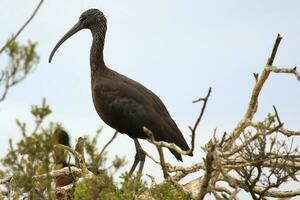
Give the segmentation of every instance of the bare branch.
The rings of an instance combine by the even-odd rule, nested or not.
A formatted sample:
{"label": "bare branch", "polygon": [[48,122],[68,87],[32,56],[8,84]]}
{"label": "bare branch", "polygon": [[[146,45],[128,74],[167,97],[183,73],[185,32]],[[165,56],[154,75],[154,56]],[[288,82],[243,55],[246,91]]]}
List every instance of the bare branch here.
{"label": "bare branch", "polygon": [[[144,149],[143,153],[144,152],[146,156],[150,158],[153,162],[159,165],[160,165],[160,162],[158,161],[151,155],[146,151]],[[167,166],[167,163],[166,164]]]}
{"label": "bare branch", "polygon": [[162,149],[162,147],[160,146],[156,146],[159,154],[160,160],[160,164],[162,168],[164,177],[166,179],[170,176],[168,172],[167,167],[165,161],[164,155]]}
{"label": "bare branch", "polygon": [[294,74],[296,77],[299,82],[300,80],[300,73],[298,70],[297,72],[297,67],[290,68],[286,68],[271,66],[266,66],[266,70],[270,71],[268,72],[279,73],[283,73]]}
{"label": "bare branch", "polygon": [[197,199],[201,200],[204,199],[204,198],[207,193],[209,186],[210,179],[212,178],[213,166],[214,156],[213,156],[215,148],[213,145],[210,150],[207,154],[205,161],[205,165],[206,171],[205,169],[205,174],[201,182],[199,193]]}
{"label": "bare branch", "polygon": [[[237,125],[231,134],[230,137],[224,146],[225,150],[229,150],[232,146],[235,141],[246,127],[246,125],[247,121],[251,121],[257,109],[257,107],[258,97],[265,82],[269,76],[269,75],[271,71],[269,70],[265,67],[263,71],[259,77],[253,89],[249,104],[248,105],[246,112],[243,118]],[[268,66],[272,65],[275,58],[278,47],[282,38],[279,34],[278,34],[275,42],[273,48],[271,55],[267,62],[267,66]]]}
{"label": "bare branch", "polygon": [[11,39],[7,42],[6,43],[0,50],[0,55],[10,43],[15,40],[26,27],[31,21],[37,13],[39,9],[44,1],[45,0],[40,0],[40,1],[31,15],[28,19],[23,25]]}
{"label": "bare branch", "polygon": [[206,97],[202,98],[200,98],[192,103],[196,103],[202,101],[203,101],[203,104],[201,109],[200,114],[195,123],[192,129],[190,126],[189,129],[190,129],[192,134],[191,137],[192,137],[191,142],[191,148],[190,152],[193,153],[195,146],[195,137],[197,128],[201,120],[205,110],[207,102],[211,93],[212,89],[210,86],[207,94]]}
{"label": "bare branch", "polygon": [[162,141],[157,141],[154,139],[152,131],[150,131],[147,127],[143,127],[143,131],[148,135],[150,139],[146,139],[151,143],[152,143],[156,146],[164,147],[175,150],[177,152],[184,155],[188,155],[192,152],[189,150],[185,151],[180,148],[180,147],[173,143],[170,143]]}
{"label": "bare branch", "polygon": [[242,150],[252,142],[258,138],[260,136],[266,136],[271,134],[279,130],[279,129],[282,125],[283,124],[279,124],[279,125],[269,130],[268,132],[264,133],[258,133],[256,134],[252,137],[243,142],[244,143],[240,145],[235,147],[232,151],[222,153],[222,155],[220,156],[227,157],[228,157],[232,155],[237,153]]}
{"label": "bare branch", "polygon": [[288,130],[282,127],[282,128],[279,129],[279,133],[280,132],[285,135],[289,137],[292,136],[300,136],[300,131],[296,131]]}
{"label": "bare branch", "polygon": [[205,166],[204,162],[200,162],[188,167],[174,166],[169,166],[169,172],[176,172],[176,173],[172,178],[177,181],[181,180],[183,178],[189,174],[196,172],[200,170],[205,170]]}
{"label": "bare branch", "polygon": [[117,136],[118,132],[116,130],[114,134],[112,137],[106,144],[102,149],[100,152],[99,157],[100,158],[101,158],[106,149],[113,141]]}
{"label": "bare branch", "polygon": [[[265,196],[277,198],[285,198],[292,197],[300,195],[300,188],[296,188],[298,189],[288,190],[282,190],[276,189],[270,190],[265,192]],[[242,181],[238,179],[233,176],[227,174],[226,176],[228,176],[223,180],[225,181],[231,185],[233,184],[237,185],[247,191],[249,190],[247,188]],[[253,189],[253,191],[257,194],[259,194],[263,192],[264,188],[256,186]]]}
{"label": "bare branch", "polygon": [[275,112],[275,115],[279,124],[279,125],[283,126],[283,124],[280,119],[279,115],[275,106],[273,104],[273,108]]}

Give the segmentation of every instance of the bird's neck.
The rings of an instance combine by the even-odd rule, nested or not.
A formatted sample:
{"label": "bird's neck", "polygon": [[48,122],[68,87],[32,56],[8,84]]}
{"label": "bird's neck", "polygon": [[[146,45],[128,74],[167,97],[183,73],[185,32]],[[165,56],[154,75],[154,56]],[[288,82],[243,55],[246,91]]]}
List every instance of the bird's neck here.
{"label": "bird's neck", "polygon": [[105,32],[101,31],[92,31],[93,40],[92,45],[90,51],[90,61],[91,71],[92,75],[96,73],[97,71],[101,71],[107,68],[104,62],[103,55],[104,44],[105,36]]}

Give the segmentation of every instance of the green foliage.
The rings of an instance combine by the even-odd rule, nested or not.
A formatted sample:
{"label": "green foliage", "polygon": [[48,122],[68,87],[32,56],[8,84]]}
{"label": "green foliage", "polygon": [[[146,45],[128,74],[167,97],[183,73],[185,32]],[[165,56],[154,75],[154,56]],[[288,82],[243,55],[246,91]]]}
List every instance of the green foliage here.
{"label": "green foliage", "polygon": [[150,193],[153,198],[153,199],[158,200],[162,199],[165,200],[190,200],[191,198],[190,196],[183,191],[175,187],[172,183],[168,182],[164,182],[164,183],[157,185],[150,189]]}
{"label": "green foliage", "polygon": [[[12,181],[0,188],[0,200],[5,198],[1,194],[8,196],[9,192],[13,189],[14,193],[11,197],[13,199],[19,199],[26,196],[29,199],[56,199],[55,192],[54,182],[50,176],[50,172],[56,169],[62,161],[68,163],[66,158],[69,153],[60,148],[56,148],[57,140],[56,134],[64,128],[60,125],[51,123],[45,127],[43,120],[52,112],[45,99],[40,106],[36,105],[31,107],[31,114],[34,116],[35,128],[30,134],[26,128],[26,123],[16,120],[23,136],[21,140],[15,144],[10,139],[9,144],[10,146],[7,155],[1,161],[6,170],[0,172],[0,177],[6,177],[13,174]],[[140,200],[159,200],[163,199],[184,200],[191,199],[184,192],[177,189],[170,183],[164,183],[150,188],[140,175],[130,176],[126,173],[122,174],[118,183],[114,182],[114,173],[125,165],[126,161],[124,158],[117,156],[107,166],[106,152],[102,149],[100,152],[97,147],[99,147],[98,142],[99,136],[102,129],[99,129],[93,137],[85,136],[85,150],[86,164],[88,168],[94,175],[79,179],[65,199],[85,200],[129,200],[133,199]]]}
{"label": "green foliage", "polygon": [[[9,64],[6,69],[0,67],[1,71],[0,72],[0,102],[4,100],[8,92],[9,88],[15,85],[23,80],[27,77],[28,73],[33,70],[33,66],[39,63],[39,57],[36,51],[37,43],[29,41],[24,45],[19,44],[15,39],[9,39],[4,47],[4,51],[9,59]],[[1,50],[0,54],[3,52]]]}
{"label": "green foliage", "polygon": [[75,190],[74,195],[74,199],[77,200],[81,199],[82,200],[96,199],[99,200],[129,200],[133,199],[138,200],[189,200],[192,198],[183,191],[177,188],[170,182],[165,182],[161,184],[156,185],[151,188],[147,187],[147,184],[140,176],[136,175],[131,177],[126,173],[120,176],[121,180],[119,187],[114,183],[112,177],[110,177],[105,174],[101,174],[92,178],[84,180],[77,184]]}
{"label": "green foliage", "polygon": [[[24,137],[14,146],[11,139],[9,142],[10,147],[6,157],[1,160],[3,165],[7,169],[6,174],[13,174],[13,187],[16,188],[16,192],[15,197],[27,192],[30,199],[36,199],[41,198],[41,195],[47,199],[51,198],[53,196],[50,192],[51,182],[49,174],[54,168],[53,155],[54,143],[52,137],[52,133],[55,127],[52,123],[47,129],[39,129],[40,124],[51,111],[44,99],[42,106],[33,106],[31,111],[36,120],[36,128],[30,136],[26,136],[25,123],[17,122],[22,132]],[[36,180],[35,175],[46,174],[45,178]]]}
{"label": "green foliage", "polygon": [[15,40],[10,41],[10,39],[9,39],[5,51],[11,59],[11,63],[12,69],[19,69],[21,68],[24,72],[26,74],[31,70],[32,66],[38,63],[39,61],[39,57],[36,52],[36,50],[37,42],[33,42],[29,40],[26,45],[21,45]]}
{"label": "green foliage", "polygon": [[74,192],[74,200],[88,200],[93,199],[110,200],[113,195],[117,189],[113,182],[112,177],[109,176],[104,173],[100,173],[100,174],[89,179],[86,179],[76,184],[76,186]]}
{"label": "green foliage", "polygon": [[123,157],[119,157],[117,154],[112,162],[112,167],[117,170],[124,166],[126,163],[126,159]]}
{"label": "green foliage", "polygon": [[99,173],[99,169],[105,167],[103,166],[106,161],[106,159],[105,155],[100,157],[99,154],[97,146],[98,146],[98,141],[99,135],[102,129],[102,128],[98,130],[97,130],[95,135],[93,136],[95,137],[91,137],[88,135],[85,136],[86,140],[85,145],[85,149],[88,156],[87,158],[87,162],[90,164],[89,167],[91,171],[95,174]]}
{"label": "green foliage", "polygon": [[132,199],[141,200],[145,198],[139,197],[147,190],[146,183],[141,178],[140,176],[134,176],[130,177],[127,173],[121,176],[121,186],[117,187],[113,180],[111,176],[107,176],[105,173],[101,173],[101,174],[92,178],[84,180],[76,185],[74,193],[74,200],[87,200],[91,199],[104,200],[115,200]]}
{"label": "green foliage", "polygon": [[47,116],[52,112],[49,106],[49,105],[46,104],[46,99],[44,98],[42,102],[42,105],[40,106],[35,105],[31,106],[31,113],[35,118],[36,122],[40,122]]}
{"label": "green foliage", "polygon": [[142,195],[144,191],[145,193],[147,189],[146,185],[147,186],[146,182],[141,179],[140,175],[137,175],[129,176],[129,174],[125,173],[120,177],[121,179],[121,186],[120,190],[116,193],[120,197],[122,197],[118,199],[137,199],[142,200]]}

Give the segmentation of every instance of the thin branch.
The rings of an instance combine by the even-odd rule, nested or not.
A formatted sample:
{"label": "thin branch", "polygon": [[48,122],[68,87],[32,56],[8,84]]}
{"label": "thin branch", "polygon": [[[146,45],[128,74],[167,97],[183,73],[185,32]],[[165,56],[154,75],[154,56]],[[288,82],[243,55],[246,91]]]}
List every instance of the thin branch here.
{"label": "thin branch", "polygon": [[[157,160],[150,154],[148,152],[144,150],[143,152],[144,152],[146,156],[150,158],[153,162],[159,165],[160,165],[160,162]],[[166,165],[168,165],[167,162]]]}
{"label": "thin branch", "polygon": [[279,129],[279,132],[289,137],[292,136],[300,136],[300,131],[296,131],[288,130],[282,127],[282,128]]}
{"label": "thin branch", "polygon": [[264,133],[258,133],[253,136],[245,141],[240,145],[235,147],[232,151],[228,152],[225,152],[220,155],[223,157],[228,157],[235,154],[240,151],[242,150],[252,142],[258,138],[260,136],[266,136],[271,134],[279,130],[279,128],[284,124],[280,124],[275,127],[269,130],[268,132]]}
{"label": "thin branch", "polygon": [[191,151],[192,150],[189,150],[185,151],[180,148],[180,147],[173,143],[170,143],[162,141],[156,141],[153,136],[153,133],[148,129],[146,128],[148,127],[143,127],[143,131],[149,136],[149,139],[146,139],[151,143],[152,143],[156,146],[164,147],[174,150],[178,153],[184,155],[190,155]]}
{"label": "thin branch", "polygon": [[200,114],[197,119],[193,127],[193,129],[190,125],[189,128],[192,134],[191,137],[192,137],[191,142],[191,148],[190,152],[193,153],[195,146],[195,137],[197,128],[201,120],[205,110],[207,103],[208,100],[211,93],[212,89],[210,86],[207,94],[206,97],[202,98],[197,99],[199,100],[193,101],[193,103],[197,103],[198,102],[203,101],[203,104],[201,109]]}
{"label": "thin branch", "polygon": [[7,42],[5,44],[0,50],[0,54],[2,53],[11,42],[15,40],[26,27],[31,21],[37,13],[39,9],[44,1],[45,0],[40,0],[40,1],[31,15],[28,19],[23,25],[11,39]]}
{"label": "thin branch", "polygon": [[163,151],[161,146],[156,146],[159,154],[160,160],[160,164],[162,168],[164,177],[166,179],[170,176],[168,172],[167,167],[166,165],[164,156]]}
{"label": "thin branch", "polygon": [[[265,196],[270,197],[279,198],[283,198],[294,197],[300,195],[300,188],[296,188],[298,189],[285,190],[287,191],[283,190],[276,189],[270,190],[265,192]],[[230,185],[234,185],[232,184],[238,185],[238,187],[242,188],[246,191],[248,191],[248,190],[242,181],[235,177],[227,174],[225,178],[225,179],[222,180],[226,182]],[[261,194],[264,190],[264,188],[263,187],[255,186],[253,189],[253,191],[257,194]]]}
{"label": "thin branch", "polygon": [[156,185],[156,181],[154,177],[152,175],[148,174],[145,175],[148,176],[151,180],[151,187],[154,187]]}
{"label": "thin branch", "polygon": [[286,68],[271,66],[266,66],[266,70],[267,70],[274,73],[285,73],[294,74],[296,77],[299,82],[300,80],[300,73],[298,70],[297,72],[297,67],[290,68]]}
{"label": "thin branch", "polygon": [[183,178],[189,174],[196,172],[200,170],[206,170],[204,162],[200,162],[188,167],[176,166],[169,167],[168,171],[171,172],[176,172],[176,173],[172,178],[177,181],[181,180]]}
{"label": "thin branch", "polygon": [[[289,136],[287,137],[294,136],[300,136],[300,131],[289,130],[285,129],[283,126],[279,128],[278,131],[279,132],[283,134],[284,135]],[[250,124],[248,125],[255,128],[262,128],[269,131],[272,129],[268,127],[262,127],[262,124],[257,122],[248,122],[250,121],[246,122]]]}
{"label": "thin branch", "polygon": [[116,130],[114,134],[112,137],[105,145],[102,149],[98,157],[101,158],[106,149],[113,141],[117,136],[118,132]]}
{"label": "thin branch", "polygon": [[283,124],[280,119],[279,115],[275,106],[273,104],[273,110],[274,108],[275,115],[279,124],[279,125],[283,126]]}

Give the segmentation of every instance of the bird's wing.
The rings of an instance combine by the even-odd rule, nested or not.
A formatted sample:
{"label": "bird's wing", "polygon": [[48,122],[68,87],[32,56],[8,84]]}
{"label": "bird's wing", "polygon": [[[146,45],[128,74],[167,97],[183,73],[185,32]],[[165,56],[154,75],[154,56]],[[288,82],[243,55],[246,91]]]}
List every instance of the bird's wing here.
{"label": "bird's wing", "polygon": [[94,97],[99,108],[101,107],[99,114],[103,121],[116,130],[121,133],[127,133],[130,137],[135,138],[146,138],[146,136],[141,134],[142,129],[140,125],[144,123],[146,116],[145,110],[141,104],[141,103],[137,96],[133,97],[128,95],[125,88],[117,88],[112,85],[107,86],[99,86],[94,89]]}
{"label": "bird's wing", "polygon": [[116,73],[118,78],[113,78],[119,81],[106,81],[110,84],[101,88],[106,88],[106,91],[98,91],[99,98],[105,99],[110,99],[110,106],[105,106],[110,108],[112,123],[108,124],[119,131],[118,128],[132,137],[145,138],[146,136],[142,129],[144,125],[153,132],[155,139],[177,144],[179,146],[184,150],[188,150],[189,148],[181,132],[171,117],[163,103],[155,94],[141,84],[122,75]]}
{"label": "bird's wing", "polygon": [[[156,139],[162,140],[168,142],[175,143],[184,150],[190,150],[181,132],[174,121],[171,117],[167,109],[164,104],[158,96],[141,84],[125,76],[118,74],[123,80],[124,85],[128,85],[128,90],[127,92],[130,97],[136,97],[137,100],[142,101],[142,105],[147,106],[148,110],[144,112],[148,115],[143,117],[149,119],[154,126],[154,123],[156,127],[160,127],[159,129],[157,128],[156,130],[158,133]],[[148,129],[155,131],[155,128],[149,125]]]}

